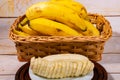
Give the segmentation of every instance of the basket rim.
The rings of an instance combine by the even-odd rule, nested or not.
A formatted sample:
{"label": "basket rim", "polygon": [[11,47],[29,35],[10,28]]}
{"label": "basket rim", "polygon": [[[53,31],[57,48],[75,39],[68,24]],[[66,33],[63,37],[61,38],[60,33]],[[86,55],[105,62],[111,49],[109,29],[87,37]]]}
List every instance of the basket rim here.
{"label": "basket rim", "polygon": [[112,35],[112,31],[111,26],[108,20],[105,19],[102,15],[94,14],[89,13],[89,16],[96,16],[94,17],[98,16],[102,18],[104,23],[104,24],[108,25],[104,27],[108,27],[110,31],[111,32],[107,34],[109,35],[104,36],[104,34],[103,34],[99,36],[29,36],[25,37],[17,35],[18,34],[13,33],[13,29],[15,29],[17,24],[19,23],[22,18],[23,17],[26,15],[20,16],[18,17],[11,26],[9,32],[9,37],[12,41],[17,42],[29,43],[32,42],[43,42],[41,43],[46,42],[102,42],[100,41],[104,42],[108,40]]}

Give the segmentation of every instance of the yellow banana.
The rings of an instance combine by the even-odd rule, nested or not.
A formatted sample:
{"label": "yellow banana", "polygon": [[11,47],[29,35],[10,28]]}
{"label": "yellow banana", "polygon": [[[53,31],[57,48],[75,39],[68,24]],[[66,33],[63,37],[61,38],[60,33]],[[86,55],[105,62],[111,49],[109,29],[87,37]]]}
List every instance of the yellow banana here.
{"label": "yellow banana", "polygon": [[25,17],[20,23],[22,26],[26,24],[28,21],[27,17]]}
{"label": "yellow banana", "polygon": [[79,32],[85,35],[86,36],[99,36],[100,34],[100,32],[98,30],[93,24],[86,20],[83,20],[87,26],[87,30],[84,32]]}
{"label": "yellow banana", "polygon": [[80,17],[85,18],[87,17],[87,11],[85,7],[80,3],[72,0],[71,1],[69,0],[51,0],[51,2],[55,3],[55,4],[64,6],[69,8],[72,9],[77,12]]}
{"label": "yellow banana", "polygon": [[34,30],[35,30],[43,34],[49,35],[60,36],[82,36],[82,35],[78,33],[78,32],[71,28],[66,25],[63,24],[58,22],[53,21],[48,19],[42,18],[38,18],[36,19],[30,20],[30,24],[29,22],[31,28]]}
{"label": "yellow banana", "polygon": [[86,30],[86,26],[85,24],[76,12],[73,10],[64,6],[59,6],[61,5],[54,4],[50,2],[40,2],[38,3],[33,5],[26,10],[26,15],[29,20],[31,20],[37,18],[42,17],[57,21],[65,24],[73,28],[74,29],[79,30],[77,31],[82,31],[80,30],[84,31]]}
{"label": "yellow banana", "polygon": [[14,28],[13,32],[18,35],[23,36],[23,37],[30,36],[30,35],[21,31],[15,30]]}
{"label": "yellow banana", "polygon": [[18,24],[18,28],[19,28],[24,32],[31,35],[38,35],[38,33],[30,28],[28,25],[29,24],[25,24],[23,27],[21,24]]}

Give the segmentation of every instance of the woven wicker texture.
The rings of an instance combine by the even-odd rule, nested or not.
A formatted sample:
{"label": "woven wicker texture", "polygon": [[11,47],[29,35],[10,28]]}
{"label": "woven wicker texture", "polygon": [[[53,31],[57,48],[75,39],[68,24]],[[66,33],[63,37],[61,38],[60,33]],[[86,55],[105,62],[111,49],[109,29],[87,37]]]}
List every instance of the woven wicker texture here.
{"label": "woven wicker texture", "polygon": [[101,56],[103,52],[104,48],[104,45],[106,41],[110,38],[112,34],[112,30],[110,24],[102,15],[94,14],[89,14],[89,16],[91,23],[96,25],[97,29],[100,31],[100,35],[99,37],[89,36],[84,36],[80,37],[80,36],[48,36],[32,36],[24,37],[17,35],[13,33],[13,29],[17,29],[17,24],[22,20],[24,16],[20,17],[17,18],[11,27],[9,33],[10,31],[9,35],[10,39],[12,39],[15,43],[17,51],[17,53],[19,61],[29,61],[31,57],[35,56],[38,57],[38,56],[43,57],[48,55],[59,54],[67,53],[76,54],[81,54],[87,56],[90,60],[97,61],[101,60],[102,57]]}

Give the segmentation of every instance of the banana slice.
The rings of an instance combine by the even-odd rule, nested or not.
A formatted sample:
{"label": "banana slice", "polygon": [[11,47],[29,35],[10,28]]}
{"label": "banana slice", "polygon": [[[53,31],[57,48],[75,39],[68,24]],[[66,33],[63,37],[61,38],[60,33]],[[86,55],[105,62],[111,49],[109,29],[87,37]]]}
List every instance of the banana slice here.
{"label": "banana slice", "polygon": [[62,72],[61,77],[61,78],[65,78],[66,76],[66,62],[62,61],[62,67],[61,74]]}
{"label": "banana slice", "polygon": [[[50,70],[49,69],[49,73],[47,77],[47,78],[51,78],[54,68],[53,65],[54,67],[54,63],[52,61],[50,65],[49,63],[49,66],[48,66]],[[54,77],[55,77],[55,76],[54,75]]]}
{"label": "banana slice", "polygon": [[32,57],[31,59],[30,68],[33,69],[35,60],[35,57]]}
{"label": "banana slice", "polygon": [[38,66],[37,60],[39,59],[35,59],[34,63],[35,63],[33,67],[34,70],[32,71],[35,73],[37,73],[37,68],[38,70],[37,66]]}
{"label": "banana slice", "polygon": [[42,71],[44,67],[44,60],[41,60],[39,67],[38,73],[35,73],[42,76]]}
{"label": "banana slice", "polygon": [[38,58],[37,61],[37,69],[36,73],[38,73],[38,69],[39,71],[41,66],[40,65],[40,64],[42,60],[40,59],[42,58]]}
{"label": "banana slice", "polygon": [[70,71],[69,68],[70,70],[69,62],[68,61],[64,62],[66,63],[66,77],[69,77],[69,75],[68,75]]}
{"label": "banana slice", "polygon": [[71,76],[73,69],[73,65],[70,61],[69,63],[70,69],[69,77],[71,77]]}
{"label": "banana slice", "polygon": [[75,74],[75,77],[77,77],[81,74],[81,70],[83,65],[81,62],[77,62],[77,70]]}
{"label": "banana slice", "polygon": [[44,76],[48,76],[50,74],[50,70],[49,65],[52,64],[48,61],[46,65],[46,68]]}
{"label": "banana slice", "polygon": [[88,74],[89,73],[93,70],[94,65],[95,64],[91,63],[91,61],[88,61],[88,62],[84,71],[82,75],[83,75],[83,76]]}
{"label": "banana slice", "polygon": [[75,73],[77,70],[77,63],[75,62],[73,62],[73,71],[71,77],[74,77]]}
{"label": "banana slice", "polygon": [[[37,65],[36,68],[36,72],[35,73],[37,74],[40,66],[39,63],[41,63],[41,60],[38,60],[42,58],[38,58],[36,62],[37,63],[33,62]],[[34,68],[33,67],[33,69],[34,69]]]}
{"label": "banana slice", "polygon": [[57,62],[54,62],[54,66],[52,76],[51,74],[51,78],[55,78],[55,77],[57,73],[58,72],[56,72],[58,68],[56,67],[58,67]]}
{"label": "banana slice", "polygon": [[43,75],[44,77],[47,72],[45,72],[47,68],[47,65],[48,61],[44,60],[43,61],[44,65],[41,73],[42,77]]}
{"label": "banana slice", "polygon": [[82,76],[84,76],[89,69],[90,65],[90,64],[87,60],[86,65],[82,73]]}
{"label": "banana slice", "polygon": [[88,73],[90,73],[93,69],[94,68],[94,64],[92,62],[89,70]]}
{"label": "banana slice", "polygon": [[59,61],[57,65],[58,67],[57,66],[56,78],[57,78],[61,77],[60,76],[61,64]]}

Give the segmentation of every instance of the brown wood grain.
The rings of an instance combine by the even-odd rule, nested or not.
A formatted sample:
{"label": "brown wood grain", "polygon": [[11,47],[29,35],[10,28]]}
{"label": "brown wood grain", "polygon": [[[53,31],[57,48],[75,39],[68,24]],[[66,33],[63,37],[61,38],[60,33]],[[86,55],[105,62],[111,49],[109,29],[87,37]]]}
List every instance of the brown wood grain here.
{"label": "brown wood grain", "polygon": [[15,75],[14,74],[10,75],[12,74],[8,75],[0,75],[0,80],[14,80]]}
{"label": "brown wood grain", "polygon": [[108,80],[116,80],[120,79],[120,74],[108,74]]}
{"label": "brown wood grain", "polygon": [[0,39],[0,54],[16,54],[16,49],[14,44],[11,40],[7,39]]}
{"label": "brown wood grain", "polygon": [[16,55],[0,55],[0,75],[7,74],[15,74],[18,69],[24,64],[23,62],[19,62],[17,59]]}
{"label": "brown wood grain", "polygon": [[[5,74],[15,74],[16,71],[24,64],[26,63],[24,62],[19,62],[16,55],[0,55],[0,75]],[[118,58],[120,55],[120,54],[114,54],[116,55],[112,54],[103,54],[104,57],[102,58],[104,59],[99,62],[102,66],[104,66],[108,73],[119,73],[120,75],[120,66],[119,62],[120,64],[120,59]],[[10,67],[7,66],[8,64],[9,66]]]}
{"label": "brown wood grain", "polygon": [[[0,79],[3,80],[14,80],[15,75],[0,75]],[[108,80],[116,80],[120,79],[120,74],[108,74]]]}
{"label": "brown wood grain", "polygon": [[0,38],[8,38],[8,35],[10,27],[16,18],[0,18]]}
{"label": "brown wood grain", "polygon": [[[97,13],[105,15],[120,15],[120,1],[118,0],[113,0],[115,1],[111,0],[90,0],[92,1],[86,0],[75,0],[83,4],[86,8],[89,13]],[[0,0],[0,17],[14,17],[25,14],[26,9],[33,4],[38,2],[45,1],[49,1],[47,0]]]}

